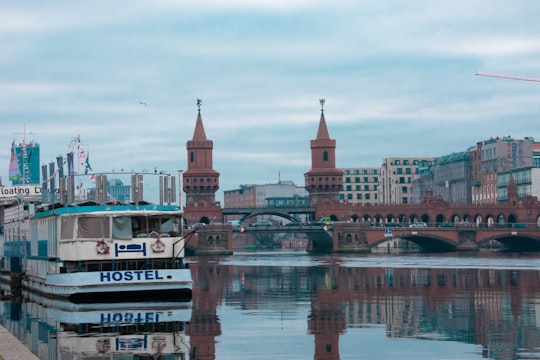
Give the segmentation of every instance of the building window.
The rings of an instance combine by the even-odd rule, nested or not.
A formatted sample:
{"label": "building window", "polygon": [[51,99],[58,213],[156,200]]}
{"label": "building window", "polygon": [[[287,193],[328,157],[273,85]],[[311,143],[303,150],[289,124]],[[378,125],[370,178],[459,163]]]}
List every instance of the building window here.
{"label": "building window", "polygon": [[357,195],[357,200],[362,200],[362,194],[360,193],[358,194]]}
{"label": "building window", "polygon": [[402,188],[402,193],[407,193],[407,188],[408,187],[404,186]]}
{"label": "building window", "polygon": [[405,178],[403,177],[399,177],[399,183],[401,183],[401,184],[405,183]]}
{"label": "building window", "polygon": [[370,194],[365,194],[365,198],[366,200],[370,200]]}
{"label": "building window", "polygon": [[325,151],[323,153],[323,161],[326,161],[324,162],[328,161],[328,153],[329,152]]}
{"label": "building window", "polygon": [[409,165],[409,161],[410,160],[407,159],[403,160],[403,165]]}
{"label": "building window", "polygon": [[346,187],[346,191],[352,191],[352,186],[351,185],[347,185]]}
{"label": "building window", "polygon": [[195,154],[192,150],[192,152],[190,152],[190,162],[194,162],[195,160]]}
{"label": "building window", "polygon": [[350,183],[351,181],[350,177],[346,177],[345,180],[346,183]]}
{"label": "building window", "polygon": [[406,174],[411,174],[411,168],[406,168]]}
{"label": "building window", "polygon": [[355,181],[356,183],[360,183],[360,178],[359,177],[355,177]]}
{"label": "building window", "polygon": [[402,204],[407,204],[408,202],[408,198],[406,197],[402,197]]}
{"label": "building window", "polygon": [[364,191],[369,191],[369,185],[364,185]]}
{"label": "building window", "polygon": [[352,200],[353,199],[353,195],[351,194],[347,194],[347,198],[348,200]]}
{"label": "building window", "polygon": [[397,174],[402,174],[403,173],[402,168],[397,168],[396,171]]}
{"label": "building window", "polygon": [[394,165],[400,165],[400,160],[395,160],[394,163]]}

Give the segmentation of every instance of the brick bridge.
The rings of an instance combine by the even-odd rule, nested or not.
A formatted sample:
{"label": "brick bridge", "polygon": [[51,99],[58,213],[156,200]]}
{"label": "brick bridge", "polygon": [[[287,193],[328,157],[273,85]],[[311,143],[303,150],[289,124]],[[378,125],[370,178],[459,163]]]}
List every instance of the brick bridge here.
{"label": "brick bridge", "polygon": [[332,250],[336,252],[370,252],[373,248],[393,239],[400,239],[407,240],[416,244],[424,251],[430,252],[453,251],[464,251],[477,250],[483,246],[487,246],[495,242],[500,243],[506,249],[512,251],[540,251],[540,228],[512,228],[504,227],[482,228],[478,227],[473,224],[458,224],[454,227],[432,227],[422,228],[400,227],[373,227],[368,225],[353,223],[337,223],[333,225],[332,238]]}
{"label": "brick bridge", "polygon": [[245,236],[250,234],[267,235],[279,233],[305,233],[309,240],[308,251],[317,252],[364,253],[371,252],[373,248],[383,245],[386,241],[390,247],[390,240],[401,239],[409,241],[417,245],[424,252],[476,251],[481,247],[499,243],[507,251],[540,251],[540,228],[479,227],[474,224],[458,224],[454,227],[428,227],[424,228],[371,226],[365,223],[345,222],[338,222],[326,227],[300,226],[279,226],[234,228],[223,224],[201,226],[193,232],[187,233],[188,249],[199,254],[233,254],[233,239],[238,236]]}

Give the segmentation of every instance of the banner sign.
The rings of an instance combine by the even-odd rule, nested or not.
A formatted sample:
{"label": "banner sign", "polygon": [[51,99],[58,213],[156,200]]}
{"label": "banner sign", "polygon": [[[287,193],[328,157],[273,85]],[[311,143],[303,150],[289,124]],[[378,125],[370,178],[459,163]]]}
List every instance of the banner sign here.
{"label": "banner sign", "polygon": [[0,187],[0,198],[15,198],[21,195],[25,197],[31,197],[42,196],[42,187],[39,185],[21,185],[19,186],[10,186]]}

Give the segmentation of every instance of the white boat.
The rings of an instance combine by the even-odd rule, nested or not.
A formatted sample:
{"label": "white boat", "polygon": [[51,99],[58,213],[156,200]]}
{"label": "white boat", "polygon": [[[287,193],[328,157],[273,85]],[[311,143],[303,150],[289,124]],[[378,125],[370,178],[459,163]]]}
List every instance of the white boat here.
{"label": "white boat", "polygon": [[172,205],[132,204],[99,204],[88,202],[75,205],[61,206],[50,205],[38,209],[30,221],[30,245],[22,262],[22,288],[42,295],[65,298],[76,303],[85,302],[105,302],[130,300],[135,297],[140,299],[157,298],[177,298],[183,300],[191,300],[192,280],[190,270],[184,266],[184,240],[182,236],[182,212],[180,207]]}

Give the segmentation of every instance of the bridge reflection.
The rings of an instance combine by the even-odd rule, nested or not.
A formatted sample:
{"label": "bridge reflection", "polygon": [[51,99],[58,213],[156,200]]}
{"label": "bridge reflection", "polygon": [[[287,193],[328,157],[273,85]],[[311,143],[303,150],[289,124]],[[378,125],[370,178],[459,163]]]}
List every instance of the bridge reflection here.
{"label": "bridge reflection", "polygon": [[[540,297],[540,278],[537,271],[517,270],[465,269],[354,268],[337,265],[310,267],[278,268],[270,266],[236,266],[220,265],[202,260],[193,266],[195,270],[194,309],[200,303],[205,304],[207,314],[212,314],[212,320],[204,316],[204,334],[221,335],[222,328],[208,332],[207,326],[220,324],[216,309],[222,301],[225,306],[240,306],[247,310],[281,311],[297,307],[299,303],[309,301],[311,310],[306,320],[308,329],[315,339],[314,359],[339,359],[340,354],[339,337],[352,329],[384,324],[388,338],[397,338],[407,337],[421,339],[440,336],[448,340],[481,345],[486,357],[490,357],[497,352],[497,359],[515,359],[519,350],[540,356],[537,345],[539,340],[538,308],[534,305]],[[206,349],[217,340],[205,338]],[[193,317],[191,326],[196,326],[193,322],[201,318]],[[204,354],[210,359],[214,354]]]}

